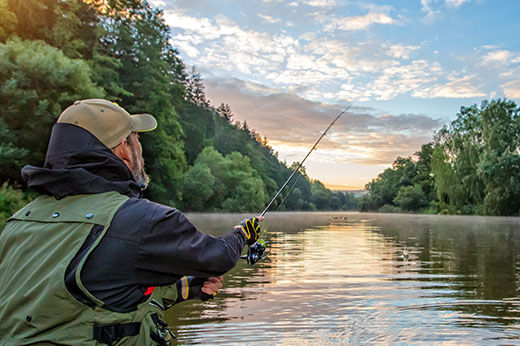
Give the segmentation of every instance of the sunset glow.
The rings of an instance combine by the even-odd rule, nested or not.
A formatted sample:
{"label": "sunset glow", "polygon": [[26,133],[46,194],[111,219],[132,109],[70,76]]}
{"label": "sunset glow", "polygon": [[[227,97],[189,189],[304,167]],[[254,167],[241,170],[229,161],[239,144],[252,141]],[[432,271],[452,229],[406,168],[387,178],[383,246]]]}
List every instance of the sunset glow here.
{"label": "sunset glow", "polygon": [[498,5],[492,1],[461,0],[451,1],[446,0],[349,2],[337,0],[303,1],[259,0],[244,2],[181,1],[153,0],[152,5],[165,9],[164,18],[172,28],[172,43],[189,66],[194,65],[204,81],[207,96],[213,105],[229,104],[238,122],[247,121],[249,127],[266,137],[281,159],[290,163],[301,159],[333,117],[347,105],[353,105],[306,163],[307,171],[311,178],[319,179],[328,186],[346,186],[360,188],[391,164],[397,156],[408,156],[419,150],[421,145],[431,141],[434,132],[453,119],[462,106],[468,106],[495,97],[520,98],[520,49],[517,37],[519,25],[515,15],[520,9],[520,3],[508,2]]}

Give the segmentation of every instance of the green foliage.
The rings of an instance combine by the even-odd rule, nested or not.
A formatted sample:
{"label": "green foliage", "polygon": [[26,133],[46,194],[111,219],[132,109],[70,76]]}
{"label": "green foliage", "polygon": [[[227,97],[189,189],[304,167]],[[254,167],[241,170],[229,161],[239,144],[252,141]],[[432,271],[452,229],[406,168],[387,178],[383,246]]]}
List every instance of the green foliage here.
{"label": "green foliage", "polygon": [[378,211],[378,212],[385,213],[399,213],[403,211],[398,207],[392,204],[385,204],[385,205],[379,208]]}
{"label": "green foliage", "polygon": [[0,102],[2,109],[0,121],[0,164],[3,168],[0,174],[0,181],[20,181],[19,168],[27,163],[42,165],[52,125],[56,120],[62,110],[78,99],[97,97],[103,97],[103,91],[92,82],[88,65],[84,61],[67,58],[63,52],[40,41],[23,41],[19,39],[12,39],[0,45]]}
{"label": "green foliage", "polygon": [[435,185],[440,208],[452,213],[456,212],[457,208],[456,208],[458,201],[462,200],[461,196],[463,195],[462,186],[451,165],[448,161],[448,157],[440,144],[435,146],[432,157],[432,173],[435,179]]}
{"label": "green foliage", "polygon": [[389,204],[393,205],[393,202],[398,192],[401,187],[411,185],[413,180],[416,175],[416,166],[411,158],[404,158],[398,157],[394,162],[391,168],[385,170],[369,183],[366,185],[366,189],[370,192],[361,199],[360,209],[363,211],[377,210],[383,206]]}
{"label": "green foliage", "polygon": [[[289,167],[280,161],[266,139],[248,127],[247,123],[233,123],[234,116],[229,105],[223,104],[216,108],[211,107],[205,95],[203,82],[194,68],[189,74],[170,42],[170,29],[164,22],[161,11],[152,8],[145,0],[111,0],[107,1],[83,0],[0,0],[0,81],[0,105],[3,110],[0,120],[0,182],[8,180],[19,182],[19,169],[26,164],[42,165],[51,128],[61,111],[77,99],[101,97],[117,102],[132,113],[151,112],[157,119],[160,127],[152,133],[142,135],[143,153],[151,182],[145,196],[163,203],[183,205],[190,210],[260,211],[295,169],[298,162]],[[302,166],[299,173],[272,207],[287,210],[355,209],[356,199],[348,194],[332,193],[317,181],[311,182]]]}
{"label": "green foliage", "polygon": [[205,147],[212,144],[213,140],[215,124],[215,117],[210,110],[201,108],[192,103],[185,102],[180,110],[180,122],[183,129],[183,139],[187,162],[192,165],[196,158]]}
{"label": "green foliage", "polygon": [[15,28],[16,35],[24,39],[37,40],[44,40],[47,34],[51,29],[55,22],[56,18],[54,10],[59,1],[53,0],[7,0],[9,12],[13,13],[16,17],[16,30]]}
{"label": "green foliage", "polygon": [[6,181],[0,188],[0,230],[3,229],[9,217],[29,202],[35,197],[34,194],[28,194],[19,189],[17,189],[9,185]]}
{"label": "green foliage", "polygon": [[497,99],[490,102],[484,100],[479,108],[475,105],[468,107],[462,107],[455,120],[448,126],[444,127],[436,137],[436,141],[432,168],[435,178],[435,184],[442,209],[452,213],[502,215],[513,215],[518,214],[520,207],[520,156],[518,150],[520,146],[520,128],[519,109],[513,101]]}
{"label": "green foliage", "polygon": [[483,203],[486,213],[492,215],[512,215],[518,213],[520,206],[520,157],[519,153],[520,143],[520,110],[513,101],[497,100],[490,103],[483,103],[481,112],[482,122],[482,132],[484,143],[480,162],[477,167],[477,173],[484,183],[484,199]]}
{"label": "green foliage", "polygon": [[425,206],[426,204],[426,197],[423,190],[419,184],[414,184],[416,185],[402,186],[399,190],[396,196],[393,201],[395,205],[399,206],[402,209],[408,211],[415,211]]}
{"label": "green foliage", "polygon": [[202,211],[206,209],[207,202],[212,196],[215,182],[215,178],[211,173],[210,168],[200,163],[189,168],[183,180],[183,191],[184,199],[183,197],[184,206],[187,210]]}
{"label": "green foliage", "polygon": [[185,95],[182,83],[184,79],[184,66],[177,56],[177,52],[169,43],[169,28],[164,22],[161,11],[153,9],[144,3],[129,9],[128,15],[115,16],[105,21],[103,25],[104,31],[99,49],[99,56],[95,56],[98,81],[109,93],[108,98],[120,100],[120,104],[133,113],[152,113],[160,125],[151,135],[143,134],[142,139],[144,156],[147,170],[151,178],[151,183],[146,193],[147,197],[164,203],[175,204],[180,202],[179,184],[187,168],[182,139],[183,133],[178,114],[176,109],[181,107]]}
{"label": "green foliage", "polygon": [[[192,164],[205,146],[212,146],[219,152],[225,155],[237,152],[249,158],[251,162],[251,166],[257,173],[265,185],[267,196],[274,196],[280,187],[290,175],[295,167],[288,168],[278,160],[271,147],[267,145],[267,140],[248,128],[247,124],[240,126],[231,123],[233,114],[229,106],[221,105],[216,109],[198,106],[194,103],[185,102],[180,110],[180,121],[183,128],[185,148],[188,163]],[[306,209],[307,203],[311,200],[310,183],[307,177],[299,180],[296,176],[293,180],[298,182],[294,187],[299,189],[302,194],[303,203],[299,208]],[[289,193],[289,187],[274,204],[273,209],[278,208],[286,193]],[[291,205],[295,206],[299,205],[299,201],[290,201]]]}
{"label": "green foliage", "polygon": [[[333,196],[331,201],[331,205],[332,209],[337,210],[354,210],[358,209],[359,202],[359,198],[358,198],[353,194],[355,193],[345,192],[340,192],[336,191],[338,192],[333,192]],[[335,204],[337,203],[333,201],[335,197],[339,201],[339,205]]]}
{"label": "green foliage", "polygon": [[298,188],[293,188],[289,193],[285,202],[286,209],[291,210],[301,210],[304,204],[304,201],[302,197],[302,193],[300,189]]}
{"label": "green foliage", "polygon": [[434,160],[434,150],[433,145],[428,143],[422,146],[420,151],[415,153],[416,159],[398,157],[394,162],[391,168],[387,169],[376,178],[365,186],[369,192],[360,199],[360,207],[361,211],[376,211],[387,212],[410,211],[417,211],[428,206],[437,199],[432,171],[432,163]]}
{"label": "green foliage", "polygon": [[313,181],[311,186],[312,200],[317,209],[322,210],[330,210],[331,208],[330,204],[332,196],[331,190],[326,189],[324,185],[320,181],[316,180]]}
{"label": "green foliage", "polygon": [[18,22],[15,14],[11,11],[9,7],[8,0],[0,0],[0,42],[4,42],[9,37],[16,31],[17,23]]}
{"label": "green foliage", "polygon": [[15,35],[23,39],[32,40],[41,40],[61,50],[68,58],[77,58],[90,59],[98,40],[98,23],[99,19],[97,10],[82,0],[70,0],[66,1],[52,0],[0,0],[0,10],[4,15],[0,21],[0,40],[2,40],[1,33],[3,28],[10,36]]}
{"label": "green foliage", "polygon": [[386,170],[366,186],[370,193],[361,199],[361,210],[391,210],[392,205],[404,211],[413,211],[422,210],[430,213],[435,212],[458,214],[514,215],[519,214],[520,204],[520,128],[519,108],[513,101],[497,99],[489,102],[484,100],[480,106],[462,107],[455,120],[437,133],[432,144],[423,145],[420,152],[416,153],[417,160],[397,158],[392,167]]}
{"label": "green foliage", "polygon": [[198,211],[205,210],[210,206],[214,210],[241,212],[249,212],[261,210],[265,202],[264,185],[262,181],[257,175],[256,171],[252,169],[248,158],[236,152],[223,156],[212,147],[206,147],[198,156],[194,165],[188,171],[183,180],[183,198],[185,209]]}

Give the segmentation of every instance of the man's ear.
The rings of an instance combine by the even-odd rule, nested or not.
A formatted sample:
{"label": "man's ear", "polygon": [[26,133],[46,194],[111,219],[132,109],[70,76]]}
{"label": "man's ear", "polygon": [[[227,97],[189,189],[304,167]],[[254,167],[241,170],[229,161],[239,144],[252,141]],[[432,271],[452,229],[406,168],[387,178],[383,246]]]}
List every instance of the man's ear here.
{"label": "man's ear", "polygon": [[132,150],[127,140],[125,138],[120,144],[113,149],[112,150],[117,157],[120,158],[128,167],[131,163],[131,150]]}

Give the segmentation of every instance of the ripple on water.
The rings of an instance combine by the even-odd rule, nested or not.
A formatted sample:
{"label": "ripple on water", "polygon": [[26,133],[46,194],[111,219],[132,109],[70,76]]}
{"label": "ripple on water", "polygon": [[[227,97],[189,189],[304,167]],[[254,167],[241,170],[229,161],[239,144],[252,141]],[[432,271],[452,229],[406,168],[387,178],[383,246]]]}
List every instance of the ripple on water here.
{"label": "ripple on water", "polygon": [[[514,229],[519,224],[509,221],[503,223],[498,219],[489,219],[486,223],[476,224],[469,219],[424,217],[416,218],[410,217],[358,216],[347,214],[348,220],[337,219],[312,227],[304,227],[302,220],[294,230],[280,220],[273,221],[269,259],[249,268],[242,262],[226,276],[226,286],[217,298],[207,303],[191,302],[179,307],[169,318],[181,344],[285,344],[296,345],[340,343],[395,343],[520,344],[520,301],[518,297],[520,277],[517,253],[520,236]],[[405,248],[409,254],[409,260],[405,261],[402,255]],[[276,222],[283,225],[283,232],[276,231]]]}

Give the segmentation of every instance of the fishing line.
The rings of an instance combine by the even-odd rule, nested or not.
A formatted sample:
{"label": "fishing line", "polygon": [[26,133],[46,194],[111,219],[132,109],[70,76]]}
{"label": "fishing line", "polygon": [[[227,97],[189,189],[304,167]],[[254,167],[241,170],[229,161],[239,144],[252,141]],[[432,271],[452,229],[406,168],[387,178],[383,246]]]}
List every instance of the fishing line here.
{"label": "fishing line", "polygon": [[[275,211],[273,212],[278,212],[280,209],[284,204],[284,203],[290,195],[290,194],[295,187],[297,183],[302,176],[301,172],[298,172],[299,174],[292,184],[290,188],[282,200],[278,205]],[[261,238],[267,234],[267,231],[273,220],[269,219],[267,222],[265,227],[262,227],[263,229],[262,233],[260,237]]]}
{"label": "fishing line", "polygon": [[290,176],[279,190],[277,193],[263,211],[260,216],[264,216],[273,203],[283,190],[295,174],[303,165],[303,164],[311,153],[317,146],[318,144],[328,131],[341,116],[342,115],[351,107],[347,106],[343,111],[338,114],[323,133],[318,139],[310,150],[304,158],[299,164],[297,168],[294,170]]}
{"label": "fishing line", "polygon": [[[263,217],[267,212],[271,206],[281,193],[293,177],[300,169],[303,165],[306,160],[311,153],[317,146],[321,140],[338,119],[351,107],[348,106],[338,114],[321,135],[303,159],[282,186],[260,215]],[[266,249],[266,242],[260,239],[255,243],[248,247],[248,253],[245,257],[247,260],[249,265],[252,265],[257,262],[266,257],[266,256],[261,257]],[[301,174],[292,186],[289,192],[278,206],[277,210],[279,209],[294,187]],[[267,226],[262,233],[263,235],[267,234]]]}
{"label": "fishing line", "polygon": [[[295,187],[298,181],[301,177],[302,175],[300,171],[299,174],[295,180],[291,187],[274,212],[278,212],[279,210],[283,205],[285,201],[289,196],[292,191]],[[272,250],[272,243],[270,239],[266,239],[264,244],[267,248],[266,249],[267,251],[263,253],[263,255],[261,259],[262,260],[266,258],[271,254]],[[269,228],[273,221],[272,219],[269,219],[265,227],[262,227],[262,232],[259,237],[259,239],[263,239],[267,237]]]}

